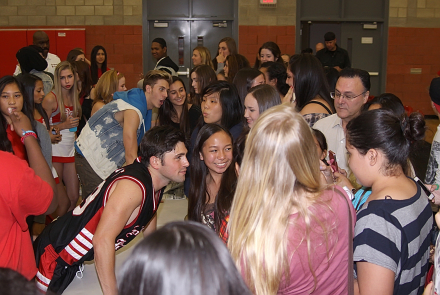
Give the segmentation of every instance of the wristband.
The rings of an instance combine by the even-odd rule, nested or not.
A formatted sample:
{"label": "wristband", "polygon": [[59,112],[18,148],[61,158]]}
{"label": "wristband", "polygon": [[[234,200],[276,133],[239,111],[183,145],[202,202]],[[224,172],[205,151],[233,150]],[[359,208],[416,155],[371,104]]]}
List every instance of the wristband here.
{"label": "wristband", "polygon": [[25,134],[20,138],[22,139],[20,139],[23,144],[24,144],[25,137],[26,138],[28,138],[26,137],[31,136],[35,138],[36,140],[37,138],[37,136],[35,132],[31,131],[27,131],[22,133]]}

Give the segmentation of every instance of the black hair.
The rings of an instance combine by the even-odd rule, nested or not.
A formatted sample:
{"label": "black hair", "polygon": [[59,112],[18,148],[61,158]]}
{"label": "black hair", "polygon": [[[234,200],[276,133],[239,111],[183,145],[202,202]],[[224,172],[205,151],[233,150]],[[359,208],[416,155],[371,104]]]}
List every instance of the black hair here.
{"label": "black hair", "polygon": [[325,135],[319,130],[317,129],[313,129],[312,127],[312,132],[318,143],[320,148],[322,151],[327,150],[328,150],[328,147]]}
{"label": "black hair", "polygon": [[310,48],[306,48],[302,50],[301,49],[301,54],[313,54],[313,49],[309,47]]}
{"label": "black hair", "polygon": [[154,156],[161,159],[162,166],[164,164],[163,159],[164,154],[173,150],[179,142],[186,143],[185,135],[179,130],[178,130],[172,126],[167,125],[163,126],[158,126],[151,129],[146,132],[140,144],[139,149],[139,155],[141,158],[141,163],[148,167],[149,167],[150,163],[150,158]]}
{"label": "black hair", "polygon": [[308,54],[302,54],[295,57],[289,65],[290,70],[294,76],[294,85],[297,107],[300,110],[312,100],[316,97],[319,96],[328,103],[332,112],[335,112],[333,100],[331,98],[327,80],[320,62],[315,56]]}
{"label": "black hair", "polygon": [[[209,66],[205,64],[203,65],[199,65],[193,68],[190,73],[190,91],[191,103],[198,105],[202,104],[201,103],[203,89],[208,86],[211,82],[217,81],[217,76],[214,70]],[[199,89],[200,93],[198,94],[195,93],[195,89],[192,85],[192,73],[195,73],[197,76],[197,80],[199,84]]]}
{"label": "black hair", "polygon": [[89,96],[93,86],[93,82],[92,81],[90,68],[87,62],[83,61],[75,61],[71,62],[76,69],[79,79],[81,82],[81,88],[79,94],[79,98],[84,98]]}
{"label": "black hair", "polygon": [[327,32],[324,36],[324,40],[327,41],[331,41],[336,39],[336,37],[335,33],[331,32]]}
{"label": "black hair", "polygon": [[[222,115],[221,124],[224,128],[228,130],[242,121],[244,109],[240,99],[235,85],[225,81],[215,81],[207,86],[203,91],[203,100],[205,97],[215,93],[219,93],[219,99],[222,109]],[[198,123],[203,122],[203,117],[201,117],[201,121]]]}
{"label": "black hair", "polygon": [[258,56],[255,63],[255,68],[259,68],[260,67],[261,59],[260,60],[261,50],[264,49],[268,49],[274,55],[275,61],[275,62],[283,64],[285,63],[281,57],[281,51],[279,47],[275,42],[269,41],[267,42],[266,42],[260,47],[258,52]]}
{"label": "black hair", "polygon": [[211,295],[252,295],[237,269],[224,243],[216,236],[214,232],[204,225],[189,221],[180,221],[167,224],[145,238],[136,245],[129,257],[123,264],[118,277],[118,287],[120,295],[199,295],[206,294],[208,289]]}
{"label": "black hair", "polygon": [[334,92],[336,87],[337,80],[339,79],[339,71],[337,70],[333,67],[324,67],[324,71],[329,87],[330,92]]}
{"label": "black hair", "polygon": [[237,88],[240,100],[241,100],[242,104],[244,104],[244,100],[248,92],[251,87],[254,80],[256,78],[262,74],[264,78],[264,75],[263,73],[257,69],[253,68],[244,68],[240,70],[239,70],[235,76],[233,82],[233,83]]}
{"label": "black hair", "polygon": [[390,111],[394,113],[396,116],[400,116],[406,113],[405,109],[402,102],[401,101],[397,96],[391,93],[384,93],[379,96],[375,97],[371,100],[364,104],[362,108],[362,111],[368,111],[369,107],[374,104],[379,104],[381,107],[381,109],[385,109]]}
{"label": "black hair", "polygon": [[[287,76],[286,68],[284,64],[285,63],[270,62],[266,62],[262,64],[260,68],[266,68],[268,75],[270,80],[276,79],[277,80],[276,87],[277,89],[283,96],[286,95],[290,87],[286,82]],[[267,80],[266,83],[268,82]]]}
{"label": "black hair", "polygon": [[[33,92],[31,99],[27,96],[21,83],[13,76],[8,75],[0,78],[0,95],[6,86],[11,84],[15,84],[18,88],[23,97],[23,106],[21,111],[28,117],[31,123],[33,131],[37,134],[36,129],[36,122],[33,116]],[[7,131],[6,129],[8,124],[3,114],[0,114],[1,125],[0,128],[0,150],[8,152],[14,153],[13,150],[12,145],[7,136]]]}
{"label": "black hair", "polygon": [[26,295],[35,295],[39,294],[36,286],[34,282],[29,280],[17,271],[7,268],[0,267],[0,294],[9,295],[15,294]]}
{"label": "black hair", "polygon": [[154,43],[152,42],[158,43],[161,47],[162,48],[167,47],[167,45],[166,41],[162,38],[156,38],[151,42]]}
{"label": "black hair", "polygon": [[364,70],[353,68],[345,68],[339,73],[339,77],[342,78],[354,78],[358,77],[361,81],[365,91],[369,91],[371,86],[370,80],[370,76],[368,72]]}
{"label": "black hair", "polygon": [[235,76],[240,69],[246,68],[250,68],[250,64],[246,57],[240,54],[231,54],[226,57],[226,59],[225,63],[228,62],[228,74],[227,81],[231,83],[233,82]]}
{"label": "black hair", "polygon": [[67,56],[67,59],[66,60],[72,63],[76,61],[77,56],[81,55],[85,55],[83,54],[85,53],[77,49],[73,49],[70,51],[69,52]]}
{"label": "black hair", "polygon": [[33,113],[34,107],[43,119],[47,130],[50,130],[50,127],[49,118],[46,111],[43,108],[41,103],[35,103],[34,100],[34,92],[37,81],[41,81],[43,80],[39,77],[31,74],[21,74],[16,77],[19,82],[20,82],[22,86],[24,91],[23,95],[27,97],[29,99],[30,103],[32,106],[32,116],[33,118]]}
{"label": "black hair", "polygon": [[405,113],[399,117],[390,111],[382,109],[377,109],[361,113],[358,117],[351,120],[346,127],[346,136],[349,144],[355,148],[361,155],[365,155],[370,149],[378,149],[384,154],[388,162],[384,168],[384,175],[394,175],[399,172],[396,168],[401,167],[404,174],[408,172],[408,158],[410,150],[414,143],[424,138],[425,130],[425,122],[423,116],[418,112],[413,113],[408,117]]}
{"label": "black hair", "polygon": [[[163,105],[159,108],[158,113],[158,118],[159,126],[168,125],[174,125],[172,118],[177,118],[178,116],[177,112],[172,103],[168,98],[163,103]],[[188,100],[186,95],[185,100],[182,106],[182,112],[179,123],[180,129],[185,135],[186,137],[190,136],[190,126],[188,114]],[[181,82],[186,94],[186,88],[184,82],[179,77],[173,76],[172,79],[173,84],[177,82]]]}
{"label": "black hair", "polygon": [[96,57],[97,54],[100,49],[104,51],[105,57],[105,59],[101,66],[101,73],[103,73],[107,71],[107,53],[104,47],[100,45],[96,45],[92,50],[91,55],[91,65],[90,67],[93,85],[97,83],[99,78],[98,75],[98,68],[97,64]]}
{"label": "black hair", "polygon": [[234,162],[241,166],[242,160],[244,156],[244,153],[247,137],[248,136],[250,129],[248,128],[244,130],[243,131],[235,141],[234,143],[233,154]]}
{"label": "black hair", "polygon": [[[202,222],[202,213],[209,199],[206,182],[207,177],[209,173],[207,166],[199,156],[203,149],[205,142],[213,135],[220,132],[225,132],[230,138],[232,144],[233,141],[232,135],[224,128],[217,124],[207,124],[201,128],[196,139],[192,154],[193,156],[191,162],[190,184],[188,199],[188,219],[193,221]],[[231,207],[236,185],[237,179],[234,169],[234,162],[231,161],[230,165],[222,175],[222,179],[217,196],[215,196],[214,207],[214,220],[216,232],[219,232],[221,227],[221,223],[228,213]]]}

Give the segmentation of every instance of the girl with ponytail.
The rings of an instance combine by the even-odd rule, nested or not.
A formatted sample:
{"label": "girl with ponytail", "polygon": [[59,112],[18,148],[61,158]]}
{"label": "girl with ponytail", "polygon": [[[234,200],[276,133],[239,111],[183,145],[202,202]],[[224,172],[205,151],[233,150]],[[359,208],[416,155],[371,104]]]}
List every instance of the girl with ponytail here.
{"label": "girl with ponytail", "polygon": [[349,156],[349,166],[362,186],[372,187],[372,191],[363,207],[358,211],[353,248],[353,255],[355,275],[355,294],[422,294],[428,265],[430,238],[430,230],[432,226],[432,212],[426,195],[419,184],[404,174],[408,169],[408,155],[415,142],[424,138],[425,124],[423,116],[416,112],[408,117],[404,114],[399,117],[383,108],[363,113],[349,122],[346,128],[346,145]]}

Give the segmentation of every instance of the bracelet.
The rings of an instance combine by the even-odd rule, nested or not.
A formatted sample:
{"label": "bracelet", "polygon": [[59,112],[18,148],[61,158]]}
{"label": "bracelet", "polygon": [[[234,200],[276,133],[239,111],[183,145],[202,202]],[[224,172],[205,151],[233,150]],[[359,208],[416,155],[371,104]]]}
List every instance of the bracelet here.
{"label": "bracelet", "polygon": [[30,130],[26,131],[22,129],[22,136],[23,136],[28,133],[34,133],[34,134],[36,133],[32,130]]}
{"label": "bracelet", "polygon": [[28,138],[26,137],[31,136],[35,138],[36,140],[37,138],[37,136],[35,132],[31,131],[27,131],[22,133],[24,133],[24,135],[20,138],[22,139],[20,139],[23,144],[24,144],[25,137],[26,138]]}

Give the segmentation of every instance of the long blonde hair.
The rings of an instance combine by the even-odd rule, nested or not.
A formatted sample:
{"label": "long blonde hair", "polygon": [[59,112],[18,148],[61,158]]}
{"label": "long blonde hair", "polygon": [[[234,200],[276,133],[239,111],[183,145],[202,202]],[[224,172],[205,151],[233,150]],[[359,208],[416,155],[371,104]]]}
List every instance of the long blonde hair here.
{"label": "long blonde hair", "polygon": [[209,66],[213,69],[214,69],[210,52],[208,48],[201,46],[195,47],[193,51],[197,50],[199,53],[201,57],[202,63],[200,64],[205,64]]}
{"label": "long blonde hair", "polygon": [[61,72],[68,69],[71,70],[74,78],[74,83],[68,92],[70,92],[73,104],[73,115],[76,117],[81,117],[82,110],[81,109],[77,84],[77,77],[75,68],[73,67],[71,63],[67,61],[62,61],[64,62],[59,63],[56,68],[54,72],[54,85],[53,92],[55,93],[58,105],[60,112],[60,118],[63,123],[67,118],[65,111],[64,98],[63,100],[61,88],[62,89],[60,80]]}
{"label": "long blonde hair", "polygon": [[105,105],[113,100],[113,94],[118,90],[119,82],[119,78],[117,71],[113,70],[109,70],[102,74],[102,75],[99,79],[95,87],[95,95],[93,105],[99,101],[103,101]]}
{"label": "long blonde hair", "polygon": [[[311,247],[310,237],[311,227],[311,221],[318,219],[307,207],[321,202],[320,196],[324,187],[320,181],[319,161],[311,130],[300,114],[296,113],[292,106],[284,104],[271,108],[263,113],[251,130],[248,136],[236,191],[232,205],[229,224],[230,233],[228,245],[232,256],[241,272],[245,274],[245,280],[254,294],[263,295],[276,294],[283,276],[288,282],[290,272],[289,265],[290,256],[287,252],[287,240],[288,228],[292,223],[289,217],[293,212],[298,214],[293,226],[301,219],[305,225],[305,232],[301,240],[307,243],[309,267],[314,277],[316,287],[316,277],[312,268],[310,259]],[[326,237],[328,232],[325,225],[318,221]]]}

